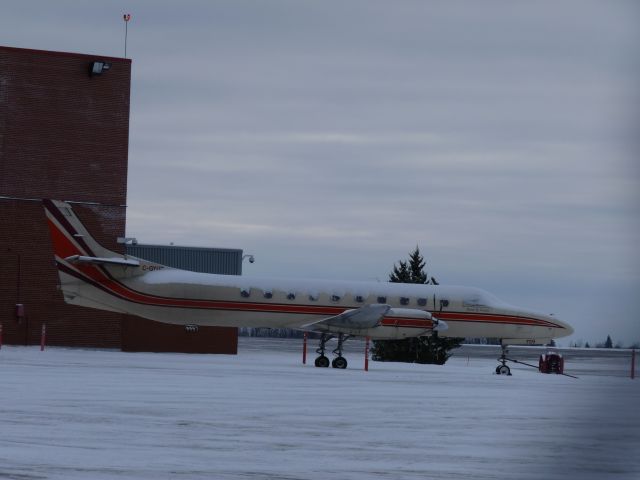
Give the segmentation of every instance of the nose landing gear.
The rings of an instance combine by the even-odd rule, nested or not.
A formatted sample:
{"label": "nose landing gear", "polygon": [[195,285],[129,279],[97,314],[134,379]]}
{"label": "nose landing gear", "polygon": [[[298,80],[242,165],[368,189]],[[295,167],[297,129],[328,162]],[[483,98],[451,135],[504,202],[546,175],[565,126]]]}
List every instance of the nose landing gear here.
{"label": "nose landing gear", "polygon": [[[506,375],[510,376],[511,374],[509,366],[505,364],[509,361],[515,363],[525,365],[534,368],[539,369],[540,367],[532,364],[515,359],[506,357],[509,352],[506,345],[501,345],[502,350],[502,354],[498,360],[501,363],[495,368],[495,373],[499,375]],[[565,373],[558,368],[554,373],[557,373],[561,375],[568,376],[572,378],[579,378],[572,375]],[[562,370],[564,366],[562,363]],[[544,371],[541,368],[540,371]],[[549,373],[548,371],[543,373]],[[541,362],[542,364],[542,357]]]}
{"label": "nose landing gear", "polygon": [[506,345],[501,345],[502,354],[498,360],[501,364],[497,366],[495,372],[500,375],[506,375],[511,376],[510,367],[506,365],[507,361],[510,360],[506,356],[509,352]]}

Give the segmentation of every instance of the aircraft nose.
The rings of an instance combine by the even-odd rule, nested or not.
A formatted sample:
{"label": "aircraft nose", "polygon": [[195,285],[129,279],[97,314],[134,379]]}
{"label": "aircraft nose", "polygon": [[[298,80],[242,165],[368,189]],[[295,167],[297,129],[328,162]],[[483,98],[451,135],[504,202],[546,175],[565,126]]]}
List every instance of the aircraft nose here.
{"label": "aircraft nose", "polygon": [[565,334],[568,336],[573,334],[574,333],[574,329],[569,324],[565,323],[564,322],[564,327],[567,333]]}
{"label": "aircraft nose", "polygon": [[565,337],[573,334],[575,332],[574,331],[573,327],[566,322],[560,320],[555,317],[551,316],[552,321],[561,326],[559,338],[560,337]]}

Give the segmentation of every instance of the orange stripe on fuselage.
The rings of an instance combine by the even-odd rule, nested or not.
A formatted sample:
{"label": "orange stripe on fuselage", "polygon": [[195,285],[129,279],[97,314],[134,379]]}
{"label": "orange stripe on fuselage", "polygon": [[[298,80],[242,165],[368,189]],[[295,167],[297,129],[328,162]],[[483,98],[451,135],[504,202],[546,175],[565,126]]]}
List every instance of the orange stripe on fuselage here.
{"label": "orange stripe on fuselage", "polygon": [[[94,265],[83,265],[78,270],[115,296],[128,301],[151,306],[178,308],[188,308],[218,310],[231,310],[238,311],[292,314],[305,314],[329,316],[337,315],[352,307],[313,306],[309,305],[293,305],[262,303],[254,303],[238,301],[203,300],[162,297],[135,291],[117,281],[107,277],[102,268]],[[546,326],[558,328],[558,326],[544,320],[510,315],[502,315],[475,313],[453,312],[438,312],[434,314],[441,320],[486,323],[514,324],[523,325]],[[428,329],[433,327],[433,321],[420,319],[395,317],[385,317],[380,323],[384,326]]]}

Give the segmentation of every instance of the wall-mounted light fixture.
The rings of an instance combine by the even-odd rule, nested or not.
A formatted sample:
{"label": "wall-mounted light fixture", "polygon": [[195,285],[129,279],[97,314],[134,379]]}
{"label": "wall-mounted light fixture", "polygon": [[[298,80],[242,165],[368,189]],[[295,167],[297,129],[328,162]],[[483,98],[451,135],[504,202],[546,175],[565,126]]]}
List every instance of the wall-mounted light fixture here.
{"label": "wall-mounted light fixture", "polygon": [[111,67],[111,63],[104,62],[100,61],[95,61],[90,64],[89,75],[91,76],[100,75],[104,73],[110,69]]}

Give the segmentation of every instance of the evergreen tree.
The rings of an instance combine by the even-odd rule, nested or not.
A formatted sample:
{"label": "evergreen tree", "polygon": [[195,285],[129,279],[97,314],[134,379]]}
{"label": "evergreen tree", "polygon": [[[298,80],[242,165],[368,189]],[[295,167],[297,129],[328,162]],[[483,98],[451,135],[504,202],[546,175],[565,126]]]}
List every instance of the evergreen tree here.
{"label": "evergreen tree", "polygon": [[389,276],[389,281],[395,283],[415,283],[411,281],[411,274],[407,262],[403,261],[399,261],[399,266],[394,265],[392,273]]}
{"label": "evergreen tree", "polygon": [[588,341],[585,343],[585,348],[590,348],[590,345]]}
{"label": "evergreen tree", "polygon": [[613,343],[611,337],[608,335],[604,345],[604,348],[613,348]]}
{"label": "evergreen tree", "polygon": [[424,269],[426,262],[421,254],[418,246],[416,246],[415,250],[409,254],[409,261],[404,261],[400,260],[397,267],[394,263],[393,271],[389,276],[389,281],[395,283],[434,284],[438,284],[435,278],[431,277],[431,281]]}
{"label": "evergreen tree", "polygon": [[[382,340],[373,342],[372,355],[373,360],[382,361],[411,362],[443,365],[451,355],[450,350],[461,346],[462,338],[440,338],[435,332],[430,336],[409,338],[402,340]],[[389,281],[395,283],[438,284],[434,277],[429,277],[424,270],[426,263],[417,245],[415,250],[409,254],[409,261],[400,260],[397,267],[395,263],[392,272],[389,276]]]}
{"label": "evergreen tree", "polygon": [[429,283],[427,274],[424,270],[426,263],[420,253],[418,245],[415,249],[410,255],[409,262],[409,266],[411,277],[411,283],[420,284],[425,284]]}

